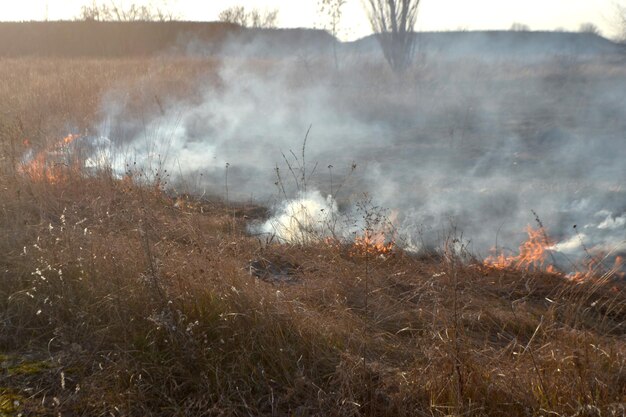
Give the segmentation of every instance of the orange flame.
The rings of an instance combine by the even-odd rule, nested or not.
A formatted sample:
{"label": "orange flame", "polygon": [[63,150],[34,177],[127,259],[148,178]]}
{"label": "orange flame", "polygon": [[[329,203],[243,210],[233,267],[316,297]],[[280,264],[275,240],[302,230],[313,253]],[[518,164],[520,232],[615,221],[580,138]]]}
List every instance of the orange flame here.
{"label": "orange flame", "polygon": [[400,211],[394,209],[386,219],[375,227],[374,230],[366,230],[364,235],[355,237],[350,253],[351,256],[363,256],[368,255],[385,257],[391,254],[396,247],[394,223],[396,223]]}
{"label": "orange flame", "polygon": [[602,266],[602,261],[606,258],[601,254],[590,257],[584,264],[584,270],[567,274],[560,271],[553,265],[550,264],[545,267],[546,259],[549,254],[549,249],[555,244],[547,236],[543,228],[534,229],[528,225],[527,229],[528,239],[519,248],[519,254],[515,256],[506,256],[502,253],[487,257],[483,262],[483,266],[494,269],[507,269],[544,271],[548,273],[560,276],[574,282],[582,282],[597,276],[609,274],[624,279],[626,275],[623,268],[623,259],[620,255],[615,258],[614,265],[608,270]]}
{"label": "orange flame", "polygon": [[582,282],[598,275],[607,274],[615,276],[623,279],[626,277],[626,273],[623,269],[623,259],[620,255],[615,258],[613,266],[609,269],[602,268],[601,261],[604,257],[600,255],[590,259],[586,263],[586,270],[568,274],[565,276],[568,280],[576,282]]}
{"label": "orange flame", "polygon": [[[495,269],[540,270],[544,268],[545,263],[548,252],[548,248],[555,244],[547,236],[543,228],[534,229],[530,226],[527,226],[528,239],[519,248],[519,254],[515,256],[506,256],[502,253],[488,257],[483,261],[484,266]],[[550,264],[546,270],[549,272],[556,272],[555,268]]]}
{"label": "orange flame", "polygon": [[[61,140],[38,152],[26,162],[19,165],[17,169],[22,174],[35,181],[43,181],[54,184],[64,181],[71,172],[79,169],[78,165],[75,161],[68,164],[67,157],[67,147],[79,137],[79,135],[70,134]],[[25,139],[24,146],[30,146],[30,142]]]}
{"label": "orange flame", "polygon": [[624,260],[622,256],[617,256],[615,260],[614,265],[612,269],[616,274],[619,277],[623,280],[626,278],[626,271],[624,271]]}
{"label": "orange flame", "polygon": [[354,241],[351,251],[351,255],[357,256],[374,255],[372,256],[389,255],[395,247],[395,243],[387,239],[382,231],[374,232],[367,231],[364,236],[357,236]]}

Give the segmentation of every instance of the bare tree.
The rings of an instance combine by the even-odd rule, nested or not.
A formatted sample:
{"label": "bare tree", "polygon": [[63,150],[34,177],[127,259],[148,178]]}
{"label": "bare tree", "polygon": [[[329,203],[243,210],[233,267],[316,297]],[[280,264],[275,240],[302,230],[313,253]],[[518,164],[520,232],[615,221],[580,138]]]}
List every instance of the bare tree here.
{"label": "bare tree", "polygon": [[218,18],[221,22],[224,22],[236,24],[245,27],[247,26],[247,14],[244,6],[234,6],[223,10],[219,13]]}
{"label": "bare tree", "polygon": [[233,23],[243,27],[262,28],[277,28],[278,13],[277,9],[265,11],[263,13],[257,9],[254,9],[248,12],[244,6],[233,6],[220,12],[218,19],[223,22]]}
{"label": "bare tree", "polygon": [[333,42],[333,52],[336,70],[339,66],[337,51],[337,43],[336,38],[338,37],[342,14],[342,7],[346,4],[347,0],[318,0],[319,10],[321,14],[325,15],[328,19],[325,25],[335,39]]}
{"label": "bare tree", "polygon": [[249,13],[250,19],[250,23],[251,27],[256,28],[277,28],[278,11],[277,9],[266,11],[263,14],[256,9],[255,9]]}
{"label": "bare tree", "polygon": [[626,1],[624,4],[618,3],[620,4],[615,4],[616,8],[618,36],[618,40],[626,43]]}
{"label": "bare tree", "polygon": [[530,31],[530,27],[527,25],[523,23],[522,23],[517,22],[513,23],[510,29],[511,31],[518,32],[526,32]]}
{"label": "bare tree", "polygon": [[121,6],[121,2],[116,2],[111,0],[109,4],[99,4],[94,0],[90,4],[82,6],[78,19],[88,21],[169,21],[176,20],[176,16],[172,12],[167,10],[165,2],[160,6],[153,3],[149,5],[141,5],[133,3],[125,8]]}
{"label": "bare tree", "polygon": [[376,34],[386,60],[394,71],[398,73],[404,72],[410,65],[413,59],[415,46],[415,35],[414,30],[416,22],[420,0],[367,0],[368,15],[373,30]]}
{"label": "bare tree", "polygon": [[102,6],[98,5],[95,0],[92,0],[91,4],[86,4],[81,7],[81,11],[78,17],[79,20],[88,21],[105,21],[109,14],[108,7],[104,11]]}

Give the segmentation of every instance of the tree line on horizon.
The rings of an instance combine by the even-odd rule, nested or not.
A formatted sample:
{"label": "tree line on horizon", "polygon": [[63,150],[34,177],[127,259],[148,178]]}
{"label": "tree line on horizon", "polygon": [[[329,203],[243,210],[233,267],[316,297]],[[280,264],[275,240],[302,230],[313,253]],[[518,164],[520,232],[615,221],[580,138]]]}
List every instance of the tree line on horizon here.
{"label": "tree line on horizon", "polygon": [[[384,57],[393,71],[397,73],[403,73],[411,66],[415,55],[415,28],[421,0],[366,0],[362,3],[366,9],[371,28],[376,35]],[[132,3],[124,8],[114,0],[102,4],[92,0],[90,4],[82,6],[78,19],[88,21],[171,21],[180,19],[167,8],[167,0],[162,0],[158,3],[152,1],[149,6]],[[255,8],[247,9],[243,6],[232,6],[221,11],[218,16],[219,21],[235,24],[247,28],[278,28],[279,9],[274,9],[262,11]],[[317,0],[320,14],[327,18],[324,27],[332,36],[337,38],[346,0]],[[617,24],[621,33],[619,41],[626,42],[626,5],[616,3]],[[597,26],[589,22],[580,24],[579,32],[602,35]],[[531,30],[529,26],[515,21],[509,30],[519,32]],[[336,47],[334,53],[335,65],[339,67]]]}

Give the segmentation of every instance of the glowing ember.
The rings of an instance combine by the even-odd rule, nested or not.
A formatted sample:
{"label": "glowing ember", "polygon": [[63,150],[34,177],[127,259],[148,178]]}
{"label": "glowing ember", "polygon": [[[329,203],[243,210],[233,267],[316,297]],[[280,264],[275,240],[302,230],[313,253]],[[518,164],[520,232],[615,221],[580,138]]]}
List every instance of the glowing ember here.
{"label": "glowing ember", "polygon": [[[506,256],[502,253],[490,256],[485,259],[483,264],[489,268],[498,269],[539,270],[543,269],[549,252],[547,249],[555,244],[547,236],[543,228],[534,229],[529,225],[526,230],[529,238],[519,248],[519,254],[515,256]],[[548,272],[555,272],[554,266],[550,265],[547,269]]]}
{"label": "glowing ember", "polygon": [[[32,151],[30,151],[24,162],[17,167],[18,171],[32,180],[37,181],[43,181],[51,183],[58,183],[64,181],[72,171],[78,171],[78,165],[74,162],[69,162],[68,146],[81,136],[70,134],[48,147],[32,155]],[[30,142],[25,140],[24,145],[30,147]]]}

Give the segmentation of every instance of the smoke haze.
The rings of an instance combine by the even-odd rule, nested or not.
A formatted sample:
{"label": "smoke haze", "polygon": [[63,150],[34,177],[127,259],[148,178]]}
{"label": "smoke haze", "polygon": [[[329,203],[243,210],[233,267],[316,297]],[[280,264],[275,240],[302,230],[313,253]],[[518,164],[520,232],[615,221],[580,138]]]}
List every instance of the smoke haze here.
{"label": "smoke haze", "polygon": [[[244,56],[224,56],[218,71],[218,83],[199,77],[195,96],[185,99],[162,99],[155,111],[139,119],[128,115],[123,98],[113,93],[102,102],[105,117],[95,136],[108,150],[96,159],[106,159],[120,175],[131,165],[167,169],[173,185],[224,197],[227,186],[229,201],[251,200],[274,207],[278,219],[290,209],[288,199],[297,197],[303,186],[299,168],[306,165],[307,186],[317,205],[348,213],[354,212],[354,204],[367,192],[378,205],[398,213],[395,227],[414,247],[425,248],[439,245],[452,231],[466,243],[474,254],[487,255],[493,246],[514,250],[525,238],[525,225],[536,225],[535,211],[552,239],[559,242],[554,248],[562,268],[584,256],[584,250],[617,254],[626,252],[626,171],[624,167],[626,152],[626,67],[613,55],[537,54],[533,59],[456,54],[447,56],[444,51],[420,55],[415,71],[400,78],[391,75],[377,52],[342,47],[338,71],[330,55],[310,53],[262,59],[246,45]],[[303,162],[302,141],[311,126]],[[267,222],[259,230],[271,232]],[[230,44],[227,50],[238,50],[237,45]],[[525,54],[529,53],[532,43],[526,45]],[[351,176],[353,162],[358,166]]]}

